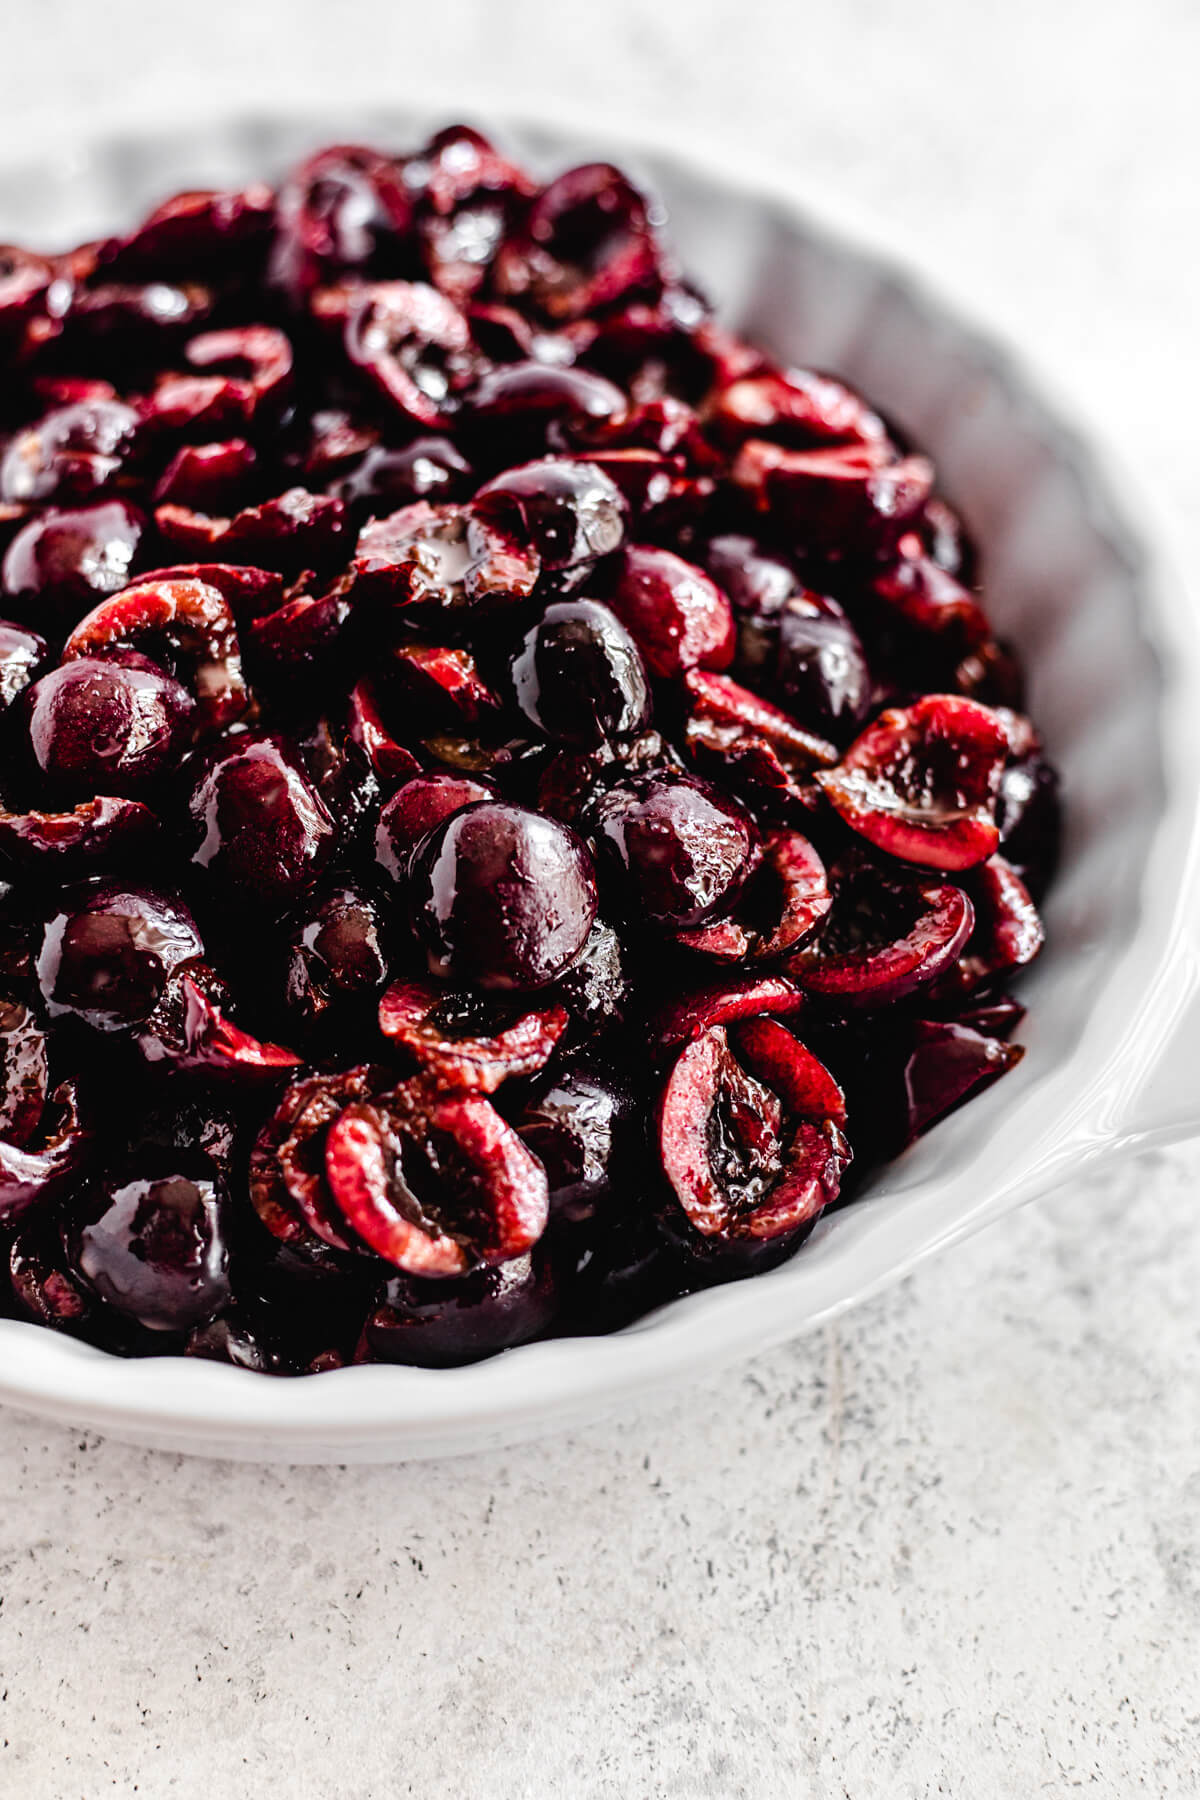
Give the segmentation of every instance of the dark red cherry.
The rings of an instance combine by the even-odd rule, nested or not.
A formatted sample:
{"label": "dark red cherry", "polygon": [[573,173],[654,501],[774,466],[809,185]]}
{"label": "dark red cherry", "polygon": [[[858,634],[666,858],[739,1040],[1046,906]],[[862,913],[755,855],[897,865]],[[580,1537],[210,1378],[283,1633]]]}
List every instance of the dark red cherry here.
{"label": "dark red cherry", "polygon": [[458,500],[471,483],[472,467],[449,437],[432,435],[418,437],[400,449],[379,445],[369,448],[356,465],[331,485],[329,492],[348,505],[374,513],[391,512],[404,505],[420,500],[437,502]]}
{"label": "dark red cherry", "polygon": [[401,786],[382,807],[375,839],[376,862],[396,881],[406,881],[413,852],[424,837],[453,814],[474,803],[493,798],[493,790],[479,781],[447,773],[417,774]]}
{"label": "dark red cherry", "polygon": [[216,1316],[229,1302],[228,1201],[217,1166],[200,1157],[188,1165],[121,1172],[87,1191],[63,1229],[70,1263],[102,1300],[149,1331],[184,1333]]}
{"label": "dark red cherry", "polygon": [[87,1168],[95,1149],[93,1127],[81,1116],[75,1082],[65,1080],[48,1097],[33,1132],[22,1145],[0,1137],[0,1225],[12,1224],[30,1210],[69,1192]]}
{"label": "dark red cherry", "polygon": [[154,1008],[134,1033],[136,1047],[146,1062],[173,1072],[202,1074],[208,1079],[235,1085],[271,1085],[284,1079],[299,1066],[300,1059],[287,1048],[258,1040],[233,1023],[224,1013],[230,998],[226,985],[205,964],[194,962],[170,975]]}
{"label": "dark red cherry", "polygon": [[825,1109],[832,1101],[844,1118],[840,1092],[817,1059],[777,1023],[758,1020],[765,1042],[748,1033],[731,1047],[725,1026],[713,1026],[686,1045],[676,1060],[659,1102],[657,1125],[659,1156],[672,1199],[665,1216],[669,1227],[702,1262],[727,1262],[761,1268],[793,1247],[837,1194],[851,1153],[835,1116]]}
{"label": "dark red cherry", "polygon": [[427,950],[431,972],[457,983],[492,990],[536,990],[562,975],[585,946],[597,910],[595,876],[586,847],[574,832],[557,821],[508,802],[488,800],[454,813],[423,842],[414,859],[410,875],[414,922]]}
{"label": "dark red cherry", "polygon": [[835,603],[803,589],[787,599],[778,616],[778,642],[774,674],[778,698],[794,718],[811,729],[844,742],[860,726],[871,708],[873,685],[867,654],[857,632]]}
{"label": "dark red cherry", "polygon": [[908,709],[885,711],[851,746],[838,767],[815,776],[831,803],[847,824],[877,847],[901,859],[934,869],[963,870],[986,860],[998,848],[997,795],[1009,748],[1008,732],[1000,714],[959,696],[927,695]]}
{"label": "dark red cherry", "polygon": [[156,814],[141,801],[103,794],[63,812],[32,811],[21,814],[0,810],[0,850],[14,869],[57,882],[130,863],[137,857],[144,858],[160,826]]}
{"label": "dark red cherry", "polygon": [[796,1016],[806,1007],[804,997],[795,982],[782,974],[741,977],[723,981],[679,995],[661,1008],[653,1022],[655,1044],[660,1051],[674,1050],[714,1026],[765,1015]]}
{"label": "dark red cherry", "polygon": [[336,1209],[326,1177],[325,1152],[328,1127],[348,1104],[373,1097],[383,1073],[365,1064],[333,1073],[295,1078],[284,1091],[276,1108],[260,1130],[251,1151],[248,1172],[250,1200],[260,1221],[274,1238],[303,1252],[327,1246],[348,1253],[362,1246]]}
{"label": "dark red cherry", "polygon": [[0,501],[66,503],[86,499],[109,484],[119,473],[133,448],[140,421],[138,412],[118,400],[97,399],[67,405],[50,412],[36,424],[16,433],[0,460]]}
{"label": "dark red cherry", "polygon": [[624,552],[610,604],[632,633],[652,674],[673,679],[691,668],[724,669],[732,661],[737,641],[730,601],[705,572],[670,551],[650,546],[632,546]]}
{"label": "dark red cherry", "polygon": [[543,1334],[552,1323],[559,1305],[551,1258],[538,1248],[531,1253],[445,1281],[398,1275],[387,1282],[366,1321],[359,1360],[442,1368],[472,1363]]}
{"label": "dark red cherry", "polygon": [[276,234],[270,257],[269,276],[298,305],[316,285],[349,274],[384,274],[402,269],[407,260],[406,242],[412,219],[412,204],[398,162],[362,145],[331,146],[299,164],[281,187],[276,206]]}
{"label": "dark red cherry", "polygon": [[360,371],[402,420],[427,431],[441,432],[453,417],[460,392],[473,382],[481,361],[472,343],[469,324],[457,307],[435,288],[419,282],[390,281],[323,291],[315,299],[314,312],[318,320],[340,329],[345,353],[351,365]]}
{"label": "dark red cherry", "polygon": [[471,507],[479,516],[496,519],[514,535],[532,544],[539,554],[543,568],[556,571],[572,569],[614,552],[624,537],[626,507],[620,490],[608,475],[591,463],[551,457],[504,471],[477,491]]}
{"label": "dark red cherry", "polygon": [[58,791],[75,796],[137,794],[176,764],[187,743],[194,703],[181,684],[154,667],[86,659],[63,664],[34,684],[27,697],[29,738],[37,766]]}
{"label": "dark red cherry", "polygon": [[197,702],[197,724],[210,729],[228,724],[245,710],[249,697],[242,666],[237,627],[230,605],[219,587],[201,579],[180,577],[146,580],[102,602],[77,625],[63,649],[64,661],[86,656],[110,660],[132,650],[146,655],[189,687]]}
{"label": "dark red cherry", "polygon": [[636,1143],[639,1106],[633,1082],[603,1061],[584,1054],[549,1071],[537,1081],[516,1122],[520,1134],[547,1171],[551,1216],[576,1222],[591,1217],[609,1196],[614,1180],[620,1180]]}
{"label": "dark red cherry", "polygon": [[165,270],[178,274],[237,266],[264,247],[274,218],[275,196],[265,183],[253,183],[244,189],[232,191],[194,190],[179,193],[158,205],[133,232],[104,246],[101,259],[106,271],[142,278],[158,276]]}
{"label": "dark red cherry", "polygon": [[1022,1048],[996,1039],[960,1022],[918,1020],[913,1023],[911,1044],[902,1070],[908,1141],[919,1137],[941,1118],[1015,1066],[1025,1054]]}
{"label": "dark red cherry", "polygon": [[633,736],[647,727],[651,716],[650,690],[644,663],[634,639],[607,605],[581,598],[553,603],[526,635],[511,665],[511,683],[520,709],[538,729],[554,740],[592,749],[614,738]]}
{"label": "dark red cherry", "polygon": [[730,474],[735,485],[743,488],[760,513],[769,515],[773,526],[787,534],[800,550],[826,556],[851,555],[873,557],[891,550],[931,496],[934,466],[922,455],[896,459],[888,445],[873,441],[829,449],[791,450],[761,439],[749,439],[740,449]]}
{"label": "dark red cherry", "polygon": [[678,927],[698,926],[732,903],[755,865],[757,846],[755,827],[739,805],[706,782],[687,776],[647,777],[609,789],[595,804],[597,838],[607,857],[624,878],[631,917],[643,916],[657,924]]}
{"label": "dark red cherry", "polygon": [[287,950],[285,997],[290,1012],[311,1024],[355,1000],[364,1000],[377,993],[387,979],[387,963],[383,946],[384,929],[380,906],[364,887],[349,884],[332,889],[305,911],[295,925]]}
{"label": "dark red cherry", "polygon": [[439,1093],[420,1079],[398,1087],[376,1101],[349,1104],[330,1125],[325,1142],[326,1174],[335,1205],[355,1233],[378,1255],[408,1274],[442,1279],[466,1273],[475,1263],[500,1264],[527,1253],[544,1232],[548,1216],[547,1178],[541,1164],[485,1097],[476,1093]]}
{"label": "dark red cherry", "polygon": [[497,292],[532,305],[553,321],[573,320],[639,294],[653,294],[661,282],[661,266],[646,201],[621,172],[610,164],[594,163],[567,171],[549,184],[532,204],[521,229],[502,245],[494,267]]}
{"label": "dark red cherry", "polygon": [[834,906],[820,935],[802,949],[787,967],[805,991],[840,1009],[875,1008],[890,1005],[951,971],[970,938],[976,915],[963,889],[900,870],[885,871],[864,859],[850,858],[833,871]]}
{"label": "dark red cherry", "polygon": [[563,1006],[553,1004],[528,1011],[500,1007],[473,994],[448,991],[422,981],[402,980],[390,985],[379,1004],[379,1027],[385,1037],[412,1058],[435,1086],[492,1093],[508,1078],[537,1073],[550,1058],[569,1021]]}
{"label": "dark red cherry", "polygon": [[350,576],[355,587],[364,593],[383,596],[400,605],[419,605],[457,610],[525,598],[532,592],[541,567],[535,551],[474,514],[469,508],[452,505],[431,506],[423,500],[370,524],[361,532]]}
{"label": "dark red cherry", "polygon": [[706,406],[706,421],[710,430],[726,445],[736,445],[748,437],[765,438],[796,448],[881,442],[886,434],[881,420],[852,389],[831,377],[796,368],[783,373],[769,371],[744,375],[717,390]]}
{"label": "dark red cherry", "polygon": [[155,503],[186,507],[211,514],[234,511],[243,500],[258,463],[257,452],[244,438],[235,439],[198,445],[184,445],[171,459],[155,487]]}
{"label": "dark red cherry", "polygon": [[555,985],[554,994],[566,1006],[572,1022],[570,1029],[575,1036],[596,1034],[622,1022],[631,998],[633,983],[620,937],[611,925],[597,918],[581,953]]}
{"label": "dark red cherry", "polygon": [[2,578],[3,592],[40,623],[73,625],[98,602],[127,585],[145,529],[144,515],[125,501],[115,499],[76,509],[48,508],[17,532],[4,557]]}
{"label": "dark red cherry", "polygon": [[762,858],[731,915],[677,934],[677,941],[687,948],[724,962],[769,961],[792,953],[818,930],[832,905],[822,860],[806,838],[794,831],[772,831],[764,839]]}
{"label": "dark red cherry", "polygon": [[279,910],[296,902],[312,884],[330,858],[338,833],[323,800],[282,738],[255,736],[229,742],[228,748],[207,757],[188,801],[197,841],[191,858],[230,896],[268,910]]}
{"label": "dark red cherry", "polygon": [[789,598],[802,591],[800,580],[790,564],[763,549],[755,539],[739,534],[724,534],[710,540],[704,556],[705,567],[732,604],[737,632],[737,667],[745,678],[768,679],[775,660],[781,611]]}
{"label": "dark red cherry", "polygon": [[532,360],[501,365],[484,374],[467,399],[463,425],[482,446],[502,447],[505,459],[533,454],[543,446],[550,426],[564,430],[606,422],[623,415],[627,405],[624,393],[604,377],[580,368]]}
{"label": "dark red cherry", "polygon": [[37,965],[40,986],[52,1018],[69,1012],[99,1030],[118,1030],[145,1019],[157,1002],[172,971],[203,954],[203,943],[191,914],[177,897],[155,889],[107,884],[66,899],[47,924]]}

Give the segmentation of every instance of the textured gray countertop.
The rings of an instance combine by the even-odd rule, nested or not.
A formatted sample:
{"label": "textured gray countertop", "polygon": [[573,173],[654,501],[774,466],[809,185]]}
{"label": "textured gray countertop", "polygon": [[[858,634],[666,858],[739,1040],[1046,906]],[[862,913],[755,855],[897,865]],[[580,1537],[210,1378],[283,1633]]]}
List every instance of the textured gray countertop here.
{"label": "textured gray countertop", "polygon": [[[152,1456],[13,1414],[0,1414],[0,1795],[35,1800],[167,1794],[365,1800],[403,1794],[491,1799],[812,1796],[816,1800],[1020,1799],[1075,1791],[1169,1797],[1200,1792],[1200,1327],[1199,1153],[1181,1149],[1024,1212],[819,1335],[622,1421],[514,1452],[401,1469],[261,1469]],[[1200,499],[1196,82],[1200,18],[1186,0],[968,8],[929,0],[729,5],[443,0],[440,6],[212,0],[203,10],[45,0],[6,19],[2,158],[117,125],[180,122],[247,107],[378,102],[416,90],[460,116],[495,102],[665,125],[772,157],[804,193],[886,217],[889,236],[1019,340],[1100,423],[1176,515],[1193,558]]]}

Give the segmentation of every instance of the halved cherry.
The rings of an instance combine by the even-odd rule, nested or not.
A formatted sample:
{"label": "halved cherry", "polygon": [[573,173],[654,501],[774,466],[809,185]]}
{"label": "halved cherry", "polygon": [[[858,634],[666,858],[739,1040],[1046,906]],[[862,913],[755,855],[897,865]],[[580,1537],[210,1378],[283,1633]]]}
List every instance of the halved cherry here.
{"label": "halved cherry", "polygon": [[409,1053],[438,1087],[492,1093],[509,1077],[534,1074],[546,1064],[568,1023],[567,1009],[555,1003],[524,1012],[500,1008],[474,995],[446,991],[425,982],[401,979],[387,989],[379,1004],[379,1026],[385,1037]]}
{"label": "halved cherry", "polygon": [[788,1250],[836,1196],[851,1152],[834,1117],[797,1114],[791,1108],[793,1095],[814,1106],[828,1098],[844,1113],[839,1089],[816,1059],[795,1040],[794,1058],[782,1042],[748,1034],[744,1053],[752,1074],[731,1048],[724,1026],[712,1026],[686,1045],[677,1058],[662,1093],[657,1112],[658,1149],[664,1174],[689,1227],[705,1242],[695,1247],[705,1254],[749,1254],[760,1263],[763,1253]]}
{"label": "halved cherry", "polygon": [[749,976],[712,984],[683,995],[663,1006],[653,1020],[654,1043],[660,1051],[669,1051],[692,1040],[710,1028],[761,1015],[790,1015],[800,1013],[805,1005],[804,995],[794,981],[783,975]]}
{"label": "halved cherry", "polygon": [[803,948],[789,963],[789,973],[803,990],[841,1008],[881,1007],[890,1004],[951,970],[967,942],[974,924],[974,911],[966,893],[955,885],[930,882],[912,874],[886,872],[862,859],[852,859],[833,871],[834,905],[819,939]]}
{"label": "halved cherry", "polygon": [[453,413],[457,395],[475,379],[481,365],[466,318],[455,304],[435,288],[424,283],[393,281],[326,289],[313,296],[313,314],[318,321],[339,327],[349,363],[363,372],[406,421],[432,431],[444,428]]}
{"label": "halved cherry", "polygon": [[326,1177],[325,1154],[328,1128],[346,1105],[366,1099],[378,1084],[378,1071],[368,1064],[333,1074],[312,1076],[295,1083],[288,1089],[274,1117],[260,1134],[251,1157],[252,1196],[256,1183],[261,1193],[255,1205],[266,1223],[274,1214],[272,1209],[281,1204],[273,1186],[277,1177],[304,1224],[322,1241],[343,1252],[361,1249],[361,1244],[346,1232],[344,1223],[333,1206]]}
{"label": "halved cherry", "polygon": [[275,611],[284,601],[284,581],[278,571],[243,564],[200,562],[192,562],[150,569],[139,577],[138,586],[167,581],[184,580],[196,581],[217,589],[226,601],[238,622],[265,616]]}
{"label": "halved cherry", "polygon": [[168,978],[159,1001],[137,1031],[135,1043],[145,1060],[152,1065],[164,1065],[174,1071],[192,1071],[239,1082],[268,1083],[280,1080],[300,1064],[301,1059],[284,1047],[259,1041],[226,1018],[222,1009],[225,997],[223,986],[202,965],[192,964]]}
{"label": "halved cherry", "polygon": [[290,381],[293,365],[292,346],[283,332],[273,327],[254,325],[204,333],[189,340],[184,355],[193,372],[188,374],[167,373],[159,377],[147,406],[147,415],[153,428],[167,432],[202,430],[209,436],[252,423],[265,404],[278,402]]}
{"label": "halved cherry", "polygon": [[17,1000],[0,998],[0,1140],[18,1146],[26,1144],[36,1130],[43,1113],[48,1091],[48,1066],[46,1036],[29,1007]]}
{"label": "halved cherry", "polygon": [[358,145],[333,145],[310,157],[291,172],[278,193],[275,228],[267,280],[282,289],[294,306],[301,306],[316,286],[345,276],[384,273],[403,264],[411,230],[413,206],[400,163],[376,150]]}
{"label": "halved cherry", "polygon": [[395,739],[383,717],[374,683],[368,678],[363,678],[352,688],[349,698],[349,732],[351,740],[363,751],[385,791],[389,792],[421,773],[421,765],[414,753]]}
{"label": "halved cherry", "polygon": [[769,1016],[761,1015],[733,1023],[728,1031],[743,1066],[780,1096],[787,1111],[803,1119],[819,1122],[828,1118],[840,1127],[846,1124],[845,1095],[826,1067],[788,1028]]}
{"label": "halved cherry", "polygon": [[533,359],[499,365],[484,373],[465,399],[461,425],[482,452],[505,461],[523,461],[545,449],[551,433],[562,434],[568,442],[581,427],[617,418],[626,411],[627,401],[622,390],[599,374],[577,367]]}
{"label": "halved cherry", "polygon": [[731,917],[675,934],[677,943],[723,962],[764,961],[792,953],[814,933],[833,905],[822,860],[808,840],[796,831],[774,831],[764,838],[761,862]]}
{"label": "halved cherry", "polygon": [[281,673],[301,673],[327,667],[329,655],[338,653],[354,610],[349,583],[343,577],[322,594],[314,595],[302,590],[302,582],[295,583],[282,605],[249,623],[249,641],[255,653],[270,667]]}
{"label": "halved cherry", "polygon": [[705,421],[710,431],[723,443],[734,447],[748,438],[765,438],[797,448],[882,442],[886,435],[883,423],[858,393],[834,378],[796,367],[785,372],[766,371],[743,376],[716,390],[705,406]]}
{"label": "halved cherry", "polygon": [[154,518],[160,534],[178,553],[216,551],[231,563],[240,560],[282,571],[294,571],[306,565],[326,566],[339,548],[346,531],[346,511],[343,501],[296,487],[227,518],[196,512],[180,505],[158,505]]}
{"label": "halved cherry", "polygon": [[788,714],[726,676],[696,669],[687,671],[683,682],[692,703],[683,738],[690,754],[709,773],[721,773],[731,786],[746,792],[751,801],[792,810],[798,807],[810,812],[817,798],[811,782],[815,769],[835,766],[839,755],[835,745],[798,725]]}
{"label": "halved cherry", "polygon": [[159,277],[164,269],[181,274],[236,262],[264,246],[274,221],[275,195],[265,183],[252,183],[246,189],[231,191],[194,190],[178,193],[157,206],[130,235],[107,243],[100,252],[103,267],[125,278]]}
{"label": "halved cherry", "polygon": [[730,601],[705,572],[670,551],[651,546],[632,546],[625,550],[609,604],[634,637],[652,674],[675,679],[691,669],[723,669],[732,661],[736,645],[736,634]]}
{"label": "halved cherry", "polygon": [[546,457],[505,471],[483,486],[476,494],[471,505],[477,516],[494,520],[514,536],[535,546],[545,568],[560,571],[578,568],[615,551],[624,539],[626,510],[620,490],[608,475],[593,463],[558,457]]}
{"label": "halved cherry", "polygon": [[55,879],[119,859],[128,852],[142,852],[160,827],[156,814],[142,802],[120,796],[98,796],[62,813],[35,811],[19,814],[0,810],[0,857],[32,873],[41,872]]}
{"label": "halved cherry", "polygon": [[37,1203],[62,1193],[84,1168],[92,1147],[93,1133],[81,1119],[74,1082],[65,1081],[51,1093],[34,1135],[22,1146],[0,1139],[0,1225],[12,1224]]}
{"label": "halved cherry", "polygon": [[423,152],[405,166],[406,182],[417,195],[417,223],[425,263],[437,288],[461,304],[475,294],[486,280],[490,263],[523,201],[536,191],[533,182],[517,167],[498,153],[481,134],[465,126],[453,126],[437,134]]}
{"label": "halved cherry", "polygon": [[908,1142],[914,1140],[949,1112],[998,1079],[1021,1060],[1025,1050],[958,1022],[921,1020],[913,1022],[911,1045],[904,1064],[903,1077],[907,1117]]}
{"label": "halved cherry", "polygon": [[801,451],[753,438],[744,443],[732,468],[732,481],[746,491],[758,509],[771,515],[803,548],[822,554],[837,554],[848,544],[874,555],[893,544],[922,509],[932,493],[933,465],[921,455],[894,460],[888,445],[871,442],[837,448]]}
{"label": "halved cherry", "polygon": [[501,1264],[527,1252],[543,1234],[548,1218],[548,1185],[542,1164],[481,1094],[438,1094],[420,1079],[404,1084],[372,1104],[351,1104],[330,1126],[326,1143],[326,1167],[333,1199],[351,1227],[379,1255],[407,1273],[435,1277],[459,1276],[476,1263]]}
{"label": "halved cherry", "polygon": [[1044,944],[1046,931],[1027,887],[1015,869],[1001,855],[995,855],[973,872],[970,878],[970,890],[975,912],[975,927],[955,968],[945,977],[947,985],[969,992],[999,977],[1005,977],[1034,960]]}
{"label": "halved cherry", "polygon": [[433,506],[423,500],[368,525],[359,537],[357,551],[350,573],[356,586],[383,593],[399,605],[419,603],[452,609],[488,601],[529,597],[541,569],[536,553],[475,516],[469,508],[450,504]]}
{"label": "halved cherry", "polygon": [[494,797],[494,790],[477,780],[448,773],[418,773],[402,784],[385,804],[381,812],[375,840],[376,861],[396,881],[406,881],[413,851],[425,836],[454,813],[471,804]]}
{"label": "halved cherry", "polygon": [[393,652],[387,670],[419,712],[421,717],[432,722],[457,726],[475,726],[495,718],[501,709],[499,699],[483,678],[473,655],[461,647],[413,642],[399,645]]}
{"label": "halved cherry", "polygon": [[192,690],[197,702],[197,716],[204,726],[215,730],[230,723],[245,711],[249,696],[243,672],[236,624],[227,601],[218,589],[200,580],[184,578],[141,582],[102,602],[77,625],[64,646],[63,660],[86,656],[113,656],[129,650],[144,651]]}
{"label": "halved cherry", "polygon": [[501,247],[494,266],[495,289],[502,295],[528,301],[551,320],[575,320],[631,295],[654,291],[661,281],[661,261],[645,200],[619,170],[608,164],[596,163],[569,170],[550,183],[532,204],[522,228]]}
{"label": "halved cherry", "polygon": [[886,711],[853,743],[838,766],[815,776],[830,802],[848,825],[878,848],[906,861],[934,869],[963,870],[985,861],[998,849],[996,802],[1010,740],[1003,720],[995,711],[956,695],[927,695],[907,709]]}
{"label": "halved cherry", "polygon": [[154,501],[213,513],[230,508],[242,494],[248,478],[256,467],[257,453],[243,437],[224,441],[183,446],[171,459],[154,489]]}
{"label": "halved cherry", "polygon": [[871,592],[886,612],[917,633],[951,637],[965,651],[982,645],[990,635],[989,623],[975,595],[951,574],[926,555],[901,555],[873,580]]}

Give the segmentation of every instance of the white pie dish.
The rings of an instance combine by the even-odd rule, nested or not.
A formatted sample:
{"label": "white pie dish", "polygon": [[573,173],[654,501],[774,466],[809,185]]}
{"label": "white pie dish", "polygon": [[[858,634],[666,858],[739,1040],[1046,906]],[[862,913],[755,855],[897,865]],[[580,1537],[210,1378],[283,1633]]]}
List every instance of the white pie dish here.
{"label": "white pie dish", "polygon": [[[513,1442],[631,1402],[638,1394],[759,1350],[830,1319],[943,1246],[1076,1175],[1083,1165],[1200,1129],[1200,1024],[1195,887],[1200,841],[1200,625],[1186,593],[1160,559],[1161,531],[1129,497],[1128,479],[1064,424],[1014,358],[932,301],[909,273],[843,242],[757,178],[612,140],[500,126],[497,134],[538,171],[605,153],[633,169],[664,201],[681,258],[729,320],[789,359],[835,370],[859,386],[936,457],[943,485],[982,544],[989,611],[1025,654],[1033,712],[1064,775],[1069,824],[1063,870],[1047,904],[1048,950],[1024,989],[1026,1058],[1014,1073],[880,1174],[857,1203],[827,1218],[793,1260],[764,1277],[677,1300],[615,1336],[531,1344],[465,1370],[360,1367],[287,1382],[180,1357],[124,1361],[35,1326],[0,1320],[0,1401],[160,1448],[274,1461],[393,1461]],[[65,164],[0,174],[0,237],[52,246],[112,229],[173,188],[276,175],[296,153],[341,136],[408,146],[441,120],[391,113],[357,120],[258,121],[179,140],[109,143]]]}

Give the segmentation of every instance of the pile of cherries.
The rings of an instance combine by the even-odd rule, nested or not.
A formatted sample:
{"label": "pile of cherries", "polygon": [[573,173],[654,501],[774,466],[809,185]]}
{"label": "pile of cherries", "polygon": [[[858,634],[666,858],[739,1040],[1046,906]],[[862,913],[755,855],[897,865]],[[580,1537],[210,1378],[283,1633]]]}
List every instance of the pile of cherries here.
{"label": "pile of cherries", "polygon": [[715,322],[658,238],[652,207],[615,167],[589,164],[540,186],[474,131],[457,126],[408,157],[347,145],[321,151],[272,188],[178,194],[131,232],[57,257],[0,247],[0,1202],[5,1310],[127,1355],[177,1351],[285,1374],[372,1360],[450,1366],[541,1335],[611,1330],[671,1295],[777,1264],[863,1173],[1014,1064],[1012,979],[1036,954],[1058,832],[1056,780],[1021,704],[1021,671],[980,607],[973,552],[926,459],[840,380],[777,363]]}

